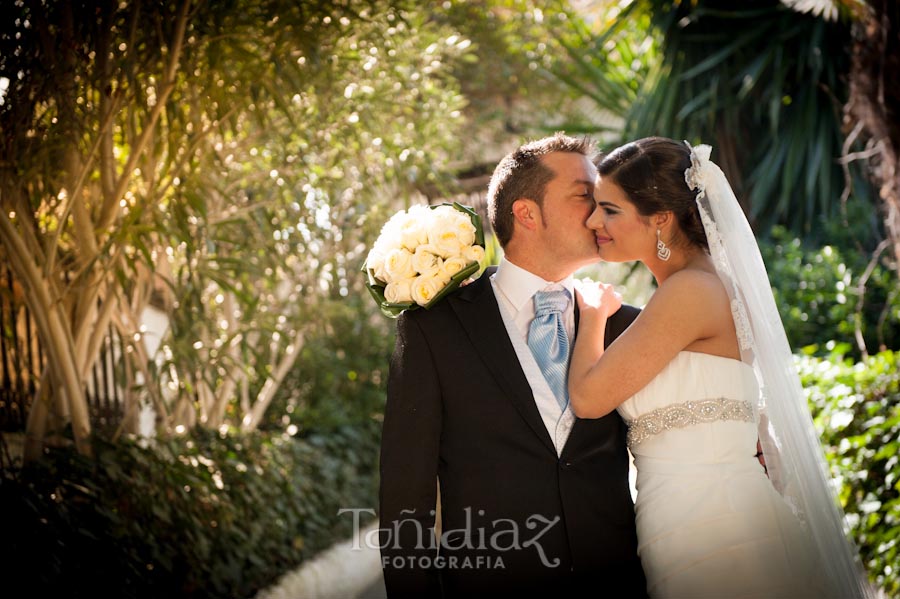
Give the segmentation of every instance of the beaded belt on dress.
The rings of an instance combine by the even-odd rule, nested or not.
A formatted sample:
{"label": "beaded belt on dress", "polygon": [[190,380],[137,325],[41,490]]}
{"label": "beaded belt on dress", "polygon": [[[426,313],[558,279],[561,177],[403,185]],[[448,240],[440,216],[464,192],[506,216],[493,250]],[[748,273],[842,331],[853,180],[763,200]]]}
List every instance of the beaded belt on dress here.
{"label": "beaded belt on dress", "polygon": [[697,424],[729,420],[751,422],[755,421],[754,407],[749,401],[721,398],[694,400],[659,408],[632,420],[626,420],[628,430],[626,443],[630,449],[650,437],[670,429],[681,428]]}

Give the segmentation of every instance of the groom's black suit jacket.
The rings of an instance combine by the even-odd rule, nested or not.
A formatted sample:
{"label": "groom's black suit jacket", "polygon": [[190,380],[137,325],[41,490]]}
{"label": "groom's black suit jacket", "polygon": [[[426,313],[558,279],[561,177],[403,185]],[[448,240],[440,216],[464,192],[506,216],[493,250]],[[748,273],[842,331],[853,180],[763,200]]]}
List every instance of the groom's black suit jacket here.
{"label": "groom's black suit jacket", "polygon": [[[381,449],[380,540],[386,588],[389,596],[448,597],[550,591],[554,596],[645,597],[645,582],[638,557],[633,506],[629,489],[625,425],[616,412],[596,420],[576,420],[560,457],[541,419],[530,388],[503,323],[489,278],[492,268],[479,279],[452,294],[431,309],[406,312],[398,319],[396,344],[391,363]],[[625,305],[608,321],[606,339],[610,343],[632,322],[639,310]],[[431,542],[436,496],[436,479],[440,479],[441,525],[445,543],[437,551]]]}

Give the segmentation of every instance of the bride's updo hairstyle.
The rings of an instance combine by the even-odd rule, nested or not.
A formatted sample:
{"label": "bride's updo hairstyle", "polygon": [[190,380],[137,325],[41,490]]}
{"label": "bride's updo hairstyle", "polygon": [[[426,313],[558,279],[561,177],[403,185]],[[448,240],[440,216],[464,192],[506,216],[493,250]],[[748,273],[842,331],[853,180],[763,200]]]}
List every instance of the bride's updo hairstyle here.
{"label": "bride's updo hairstyle", "polygon": [[623,190],[641,215],[648,217],[659,212],[672,211],[678,224],[676,238],[665,243],[685,243],[708,250],[708,243],[696,203],[696,191],[689,188],[685,180],[685,172],[691,165],[690,150],[684,143],[661,137],[647,137],[626,144],[598,158],[596,165],[600,176],[609,179]]}

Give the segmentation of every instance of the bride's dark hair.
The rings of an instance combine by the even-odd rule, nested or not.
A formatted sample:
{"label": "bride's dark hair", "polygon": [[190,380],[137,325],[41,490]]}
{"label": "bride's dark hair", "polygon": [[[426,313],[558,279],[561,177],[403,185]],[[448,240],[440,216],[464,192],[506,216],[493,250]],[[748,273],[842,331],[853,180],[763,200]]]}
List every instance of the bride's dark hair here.
{"label": "bride's dark hair", "polygon": [[690,189],[685,181],[685,170],[691,166],[690,150],[684,143],[661,137],[647,137],[626,144],[598,157],[596,164],[600,176],[610,179],[623,190],[641,215],[648,216],[661,212],[670,211],[675,215],[681,233],[690,245],[698,246],[708,251],[708,243],[696,203],[696,191]]}

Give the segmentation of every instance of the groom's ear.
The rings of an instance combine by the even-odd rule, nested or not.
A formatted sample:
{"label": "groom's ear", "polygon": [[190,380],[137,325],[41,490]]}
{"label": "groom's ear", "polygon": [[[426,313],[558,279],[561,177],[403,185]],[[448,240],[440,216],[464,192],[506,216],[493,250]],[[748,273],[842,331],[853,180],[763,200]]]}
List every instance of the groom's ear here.
{"label": "groom's ear", "polygon": [[535,230],[539,224],[541,216],[540,208],[534,200],[521,198],[512,203],[512,213],[516,222],[520,225],[529,230]]}

